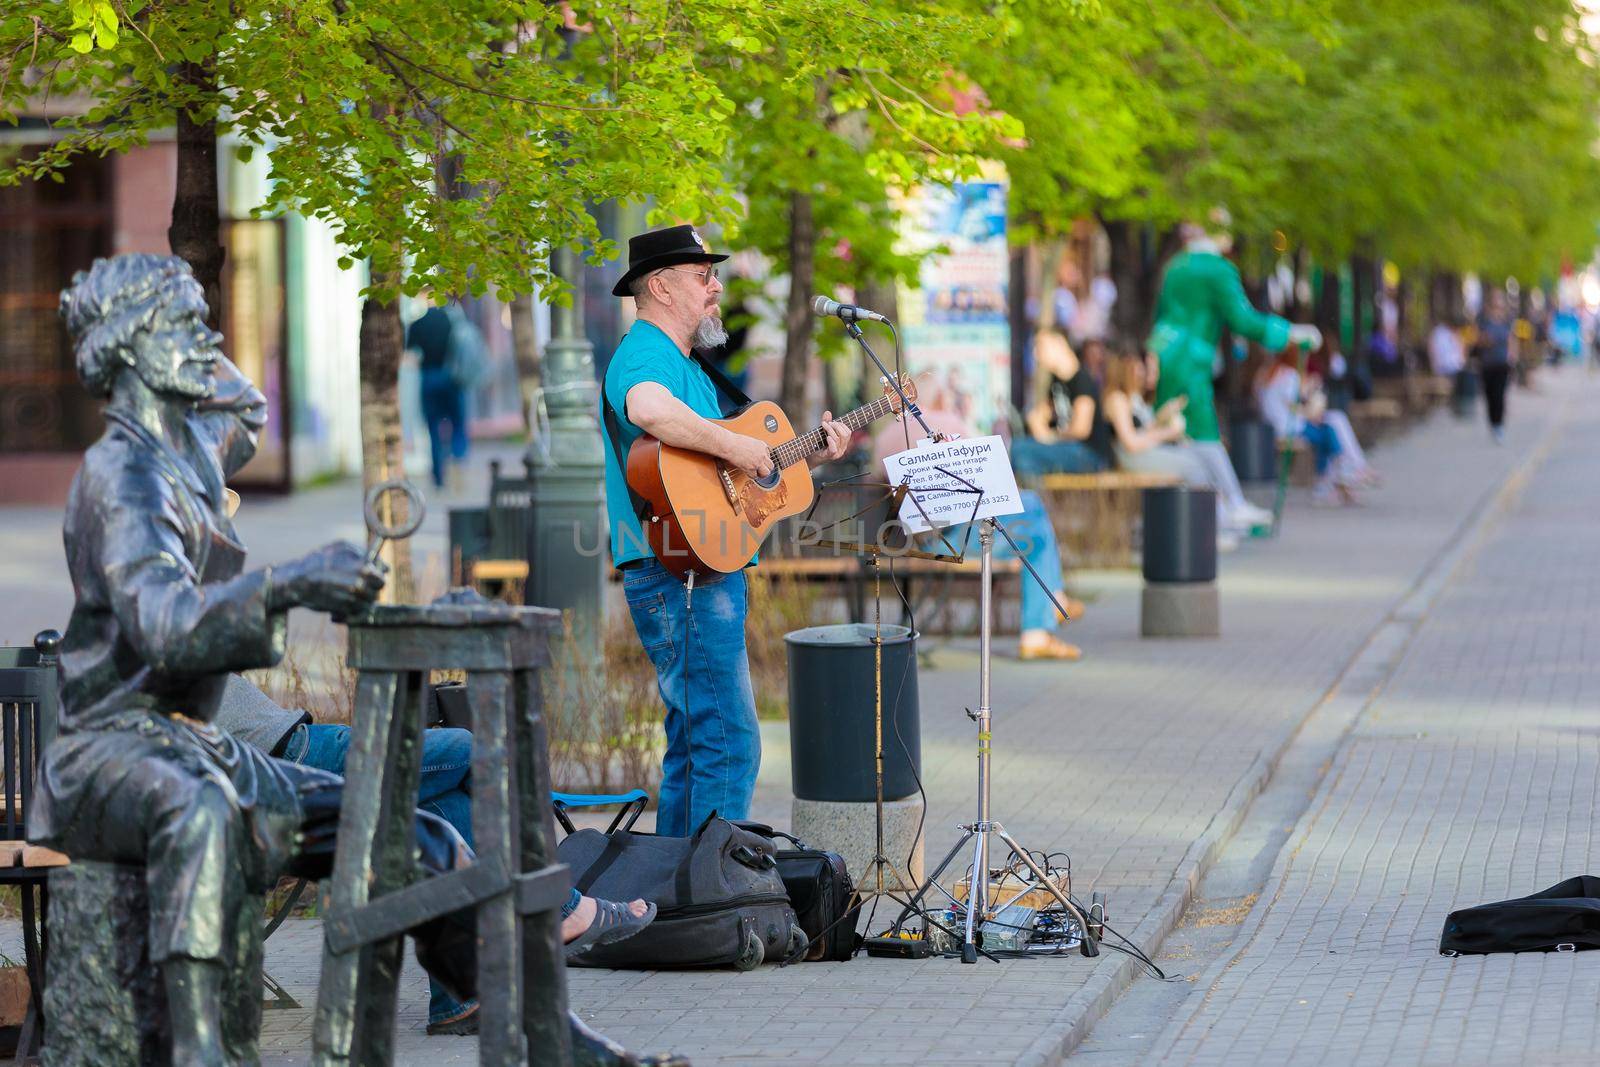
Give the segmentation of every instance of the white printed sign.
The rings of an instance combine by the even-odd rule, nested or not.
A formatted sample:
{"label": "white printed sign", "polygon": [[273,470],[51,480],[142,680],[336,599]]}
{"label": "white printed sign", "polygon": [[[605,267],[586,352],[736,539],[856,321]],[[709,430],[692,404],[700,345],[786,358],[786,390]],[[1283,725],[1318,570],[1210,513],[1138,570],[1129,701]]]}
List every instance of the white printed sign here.
{"label": "white printed sign", "polygon": [[[899,517],[909,532],[918,533],[971,520],[1019,513],[1023,510],[1019,490],[1000,435],[935,443],[924,443],[884,459],[889,484],[897,486],[909,479],[911,491],[902,503]],[[982,492],[974,515],[975,494],[962,483],[968,483]]]}

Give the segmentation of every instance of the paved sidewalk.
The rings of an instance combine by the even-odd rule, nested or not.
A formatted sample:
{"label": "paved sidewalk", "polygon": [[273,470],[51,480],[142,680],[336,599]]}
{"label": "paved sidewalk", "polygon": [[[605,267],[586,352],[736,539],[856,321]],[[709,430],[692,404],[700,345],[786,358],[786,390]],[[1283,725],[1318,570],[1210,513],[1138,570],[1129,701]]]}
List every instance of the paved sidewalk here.
{"label": "paved sidewalk", "polygon": [[[1138,638],[1136,574],[1089,575],[1078,590],[1096,598],[1069,635],[1087,649],[1084,662],[1068,665],[1018,663],[1005,639],[995,666],[995,813],[1025,844],[1071,854],[1076,892],[1108,892],[1113,923],[1142,941],[1154,940],[1177,919],[1195,881],[1263,783],[1275,758],[1371,636],[1537,442],[1551,398],[1519,394],[1509,444],[1496,449],[1480,426],[1439,417],[1375,456],[1390,480],[1362,509],[1313,512],[1297,494],[1280,540],[1250,544],[1223,560],[1223,638],[1198,641],[1149,641]],[[759,970],[753,974],[572,972],[572,1002],[592,1023],[639,1051],[675,1049],[703,1064],[774,1062],[848,1064],[927,1063],[974,1058],[1019,1065],[1052,1062],[1077,1040],[1132,975],[1126,958],[1109,952],[1094,962],[1077,957],[963,966],[953,961],[857,961]],[[962,709],[976,698],[976,655],[959,644],[941,653],[921,681],[930,860],[941,855],[973,812],[974,738]],[[248,502],[255,529],[243,527],[263,562],[311,546],[333,533],[314,509],[324,497]],[[314,996],[319,930],[315,922],[293,922],[268,943],[268,969],[308,1005]],[[402,1007],[402,1063],[471,1062],[475,1042],[422,1036],[426,986],[413,968]],[[786,728],[769,723],[756,815],[786,826],[789,790]],[[267,1012],[264,1039],[269,1063],[304,1063],[309,1041],[308,1011]],[[0,570],[0,591],[33,576]],[[0,558],[7,558],[16,536],[0,525]]]}
{"label": "paved sidewalk", "polygon": [[1600,1034],[1600,955],[1528,954],[1446,959],[1436,952],[1444,917],[1455,908],[1524,895],[1595,868],[1600,760],[1600,629],[1593,623],[1600,578],[1600,499],[1595,492],[1600,440],[1600,387],[1586,379],[1545,449],[1510,486],[1423,618],[1393,675],[1357,720],[1295,834],[1283,850],[1235,950],[1204,977],[1204,991],[1163,1034],[1150,1061],[1164,1064],[1531,1065],[1595,1062]]}

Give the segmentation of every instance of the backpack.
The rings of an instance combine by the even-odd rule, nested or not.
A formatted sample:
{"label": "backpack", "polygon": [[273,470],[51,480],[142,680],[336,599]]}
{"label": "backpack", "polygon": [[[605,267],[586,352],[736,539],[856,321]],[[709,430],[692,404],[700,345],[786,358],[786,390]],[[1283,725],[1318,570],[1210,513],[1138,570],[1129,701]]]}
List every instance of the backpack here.
{"label": "backpack", "polygon": [[589,828],[565,837],[557,849],[558,860],[570,868],[578,891],[618,902],[640,898],[657,904],[657,918],[640,933],[619,942],[590,949],[570,961],[575,966],[644,969],[730,966],[747,971],[766,961],[782,961],[803,952],[807,939],[789,902],[771,840],[712,815],[690,838],[675,838],[624,830],[606,834]]}
{"label": "backpack", "polygon": [[447,345],[446,367],[453,383],[462,390],[476,389],[487,375],[489,364],[486,343],[482,333],[458,305],[447,304],[446,313],[450,321],[450,330]]}

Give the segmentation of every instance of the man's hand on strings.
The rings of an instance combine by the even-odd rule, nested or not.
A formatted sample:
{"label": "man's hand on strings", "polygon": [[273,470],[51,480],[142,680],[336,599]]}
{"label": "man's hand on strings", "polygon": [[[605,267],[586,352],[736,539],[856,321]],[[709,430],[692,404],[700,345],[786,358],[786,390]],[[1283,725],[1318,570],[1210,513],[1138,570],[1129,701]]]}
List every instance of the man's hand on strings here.
{"label": "man's hand on strings", "polygon": [[822,423],[823,446],[809,456],[808,461],[812,467],[840,459],[848,449],[852,432],[844,424],[833,419],[831,411],[824,411]]}

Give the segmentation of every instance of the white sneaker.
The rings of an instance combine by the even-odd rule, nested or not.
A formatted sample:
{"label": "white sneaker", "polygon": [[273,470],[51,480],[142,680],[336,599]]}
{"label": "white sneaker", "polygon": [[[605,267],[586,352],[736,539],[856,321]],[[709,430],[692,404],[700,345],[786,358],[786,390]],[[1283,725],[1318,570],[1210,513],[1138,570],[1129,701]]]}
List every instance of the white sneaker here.
{"label": "white sneaker", "polygon": [[1226,530],[1218,530],[1216,546],[1219,553],[1229,553],[1237,550],[1240,545],[1240,537]]}
{"label": "white sneaker", "polygon": [[1230,517],[1232,525],[1247,528],[1271,523],[1273,516],[1271,511],[1246,502],[1232,509]]}

